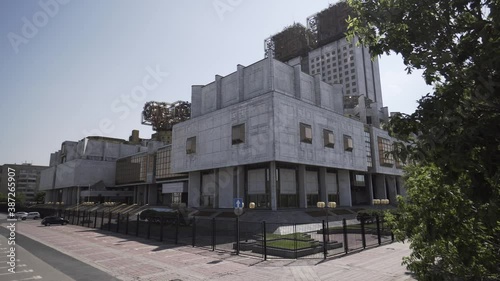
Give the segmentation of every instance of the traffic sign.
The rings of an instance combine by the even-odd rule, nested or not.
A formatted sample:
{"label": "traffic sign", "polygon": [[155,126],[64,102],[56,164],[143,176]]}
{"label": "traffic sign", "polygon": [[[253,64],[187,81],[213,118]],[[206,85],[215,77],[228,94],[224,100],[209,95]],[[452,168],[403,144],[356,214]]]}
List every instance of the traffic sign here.
{"label": "traffic sign", "polygon": [[244,204],[242,198],[234,198],[233,203],[233,207],[236,209],[240,209],[244,207]]}

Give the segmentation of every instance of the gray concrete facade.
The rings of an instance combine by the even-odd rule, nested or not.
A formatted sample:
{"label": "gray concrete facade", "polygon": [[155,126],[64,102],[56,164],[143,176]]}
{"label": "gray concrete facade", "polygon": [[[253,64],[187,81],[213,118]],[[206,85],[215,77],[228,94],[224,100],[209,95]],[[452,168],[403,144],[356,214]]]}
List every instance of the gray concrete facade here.
{"label": "gray concrete facade", "polygon": [[[384,186],[372,185],[371,173],[378,172],[399,177],[401,169],[380,166],[379,162],[374,161],[372,166],[368,168],[365,144],[365,123],[343,116],[343,85],[331,85],[322,81],[318,75],[314,76],[301,72],[300,66],[290,66],[268,57],[247,67],[237,65],[237,71],[225,77],[216,76],[215,81],[205,86],[192,86],[192,118],[173,127],[172,154],[172,168],[174,173],[189,173],[189,206],[197,207],[232,208],[233,198],[245,198],[246,203],[258,201],[258,206],[274,210],[286,207],[308,208],[315,205],[316,201],[336,200],[341,206],[351,206],[359,204],[371,204],[372,198],[387,198],[387,187],[393,200],[396,193],[396,179],[387,182],[384,175],[380,175]],[[372,158],[378,159],[376,136],[389,137],[385,131],[375,128],[369,129],[372,148]],[[244,138],[235,144],[233,134],[234,126],[244,125]],[[310,135],[305,142],[301,135],[301,129],[304,125],[310,129]],[[326,131],[333,133],[333,145],[325,145]],[[196,139],[194,153],[188,145],[188,140]]]}

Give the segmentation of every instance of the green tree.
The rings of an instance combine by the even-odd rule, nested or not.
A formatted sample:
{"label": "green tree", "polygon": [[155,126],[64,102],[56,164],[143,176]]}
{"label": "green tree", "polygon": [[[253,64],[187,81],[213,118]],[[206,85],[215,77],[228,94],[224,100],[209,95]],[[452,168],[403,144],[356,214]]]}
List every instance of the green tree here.
{"label": "green tree", "polygon": [[42,203],[44,202],[45,198],[45,192],[37,192],[35,195],[34,199],[37,204]]}
{"label": "green tree", "polygon": [[400,114],[391,119],[390,132],[402,141],[396,145],[395,155],[410,164],[406,171],[407,198],[399,200],[401,215],[393,219],[397,237],[402,240],[408,238],[411,243],[412,255],[403,262],[423,280],[452,280],[459,277],[468,280],[488,280],[500,279],[500,160],[500,0],[465,1],[367,0],[347,0],[353,11],[349,21],[349,37],[358,36],[362,44],[369,46],[373,56],[393,52],[401,54],[409,72],[415,69],[423,69],[426,83],[434,85],[434,92],[426,95],[420,100],[417,110],[411,115]]}

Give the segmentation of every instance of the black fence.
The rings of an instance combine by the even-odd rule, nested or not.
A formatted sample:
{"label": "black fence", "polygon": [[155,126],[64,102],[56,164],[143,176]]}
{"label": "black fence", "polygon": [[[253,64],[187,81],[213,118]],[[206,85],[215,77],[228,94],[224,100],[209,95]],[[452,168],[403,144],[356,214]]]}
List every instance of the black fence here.
{"label": "black fence", "polygon": [[217,218],[196,217],[186,220],[178,216],[174,219],[155,218],[145,219],[137,215],[131,215],[127,213],[116,213],[104,211],[44,210],[43,214],[58,215],[67,220],[70,224],[153,240],[171,244],[189,245],[213,251],[222,251],[240,255],[254,256],[264,259],[325,259],[329,257],[342,255],[387,243],[394,242],[394,236],[382,218],[376,217],[368,221],[345,221],[314,223],[297,223],[291,224],[242,221],[237,218]]}

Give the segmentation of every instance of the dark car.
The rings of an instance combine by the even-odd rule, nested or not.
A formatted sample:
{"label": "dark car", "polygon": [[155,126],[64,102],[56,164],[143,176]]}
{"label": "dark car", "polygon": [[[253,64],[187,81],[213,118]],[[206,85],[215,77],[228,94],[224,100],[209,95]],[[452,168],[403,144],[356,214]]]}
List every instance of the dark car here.
{"label": "dark car", "polygon": [[50,216],[44,218],[41,223],[43,225],[48,226],[52,224],[59,224],[64,225],[68,223],[69,223],[69,221],[64,219],[60,217],[54,216]]}

